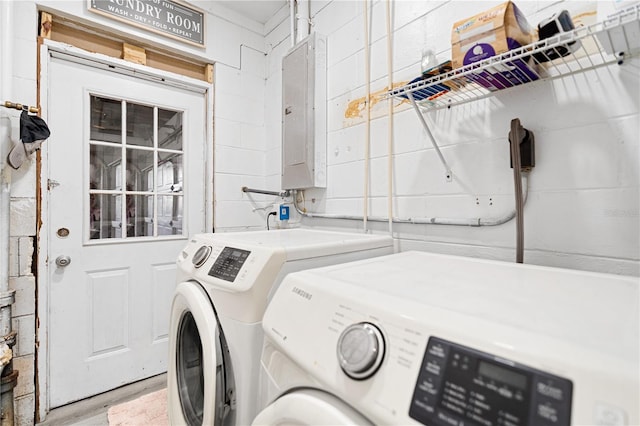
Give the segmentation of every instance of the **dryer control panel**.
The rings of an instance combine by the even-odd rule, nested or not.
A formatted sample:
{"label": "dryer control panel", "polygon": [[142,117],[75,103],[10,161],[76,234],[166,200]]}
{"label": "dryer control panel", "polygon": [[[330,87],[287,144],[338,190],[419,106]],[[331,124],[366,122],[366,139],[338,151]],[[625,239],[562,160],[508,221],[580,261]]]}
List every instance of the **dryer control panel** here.
{"label": "dryer control panel", "polygon": [[435,337],[430,337],[414,391],[409,414],[412,418],[426,425],[437,426],[463,425],[476,426],[525,426],[529,425],[550,426],[570,425],[572,390],[572,382],[566,379]]}

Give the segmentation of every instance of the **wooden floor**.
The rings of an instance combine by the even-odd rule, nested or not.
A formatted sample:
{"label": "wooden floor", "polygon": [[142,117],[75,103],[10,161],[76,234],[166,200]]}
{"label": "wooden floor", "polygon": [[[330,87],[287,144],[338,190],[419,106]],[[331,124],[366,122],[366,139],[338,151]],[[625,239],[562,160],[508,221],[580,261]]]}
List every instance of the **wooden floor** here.
{"label": "wooden floor", "polygon": [[51,410],[43,422],[35,424],[39,426],[106,426],[109,424],[107,418],[107,412],[110,407],[139,397],[166,387],[166,373],[138,382],[74,403]]}

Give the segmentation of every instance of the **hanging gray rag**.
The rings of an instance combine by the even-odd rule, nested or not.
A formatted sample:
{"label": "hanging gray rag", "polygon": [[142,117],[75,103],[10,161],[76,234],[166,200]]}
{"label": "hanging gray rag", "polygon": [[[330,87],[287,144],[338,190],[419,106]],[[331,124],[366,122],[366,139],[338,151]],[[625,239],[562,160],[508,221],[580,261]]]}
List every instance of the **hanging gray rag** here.
{"label": "hanging gray rag", "polygon": [[31,115],[25,110],[23,110],[20,117],[20,142],[16,143],[9,154],[8,159],[9,164],[15,169],[19,168],[27,157],[40,148],[41,144],[50,136],[50,131],[45,121],[41,118],[35,115]]}

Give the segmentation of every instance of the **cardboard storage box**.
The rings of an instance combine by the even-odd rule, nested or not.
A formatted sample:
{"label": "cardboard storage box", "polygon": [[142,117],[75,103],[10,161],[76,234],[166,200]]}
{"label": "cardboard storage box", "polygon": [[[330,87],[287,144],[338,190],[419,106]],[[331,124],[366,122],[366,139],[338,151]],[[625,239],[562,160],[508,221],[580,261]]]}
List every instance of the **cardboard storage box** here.
{"label": "cardboard storage box", "polygon": [[[453,25],[452,38],[452,59],[453,67],[457,68],[492,57],[533,42],[537,37],[524,16],[512,1],[508,1],[481,13],[457,22]],[[469,75],[469,79],[474,81],[490,90],[497,90],[538,79],[539,71],[533,62],[518,59]]]}

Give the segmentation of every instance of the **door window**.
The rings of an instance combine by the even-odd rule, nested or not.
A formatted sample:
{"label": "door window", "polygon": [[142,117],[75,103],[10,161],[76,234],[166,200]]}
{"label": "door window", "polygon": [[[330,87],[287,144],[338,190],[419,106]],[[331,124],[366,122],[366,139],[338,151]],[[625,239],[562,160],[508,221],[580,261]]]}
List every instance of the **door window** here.
{"label": "door window", "polygon": [[123,99],[113,99],[91,94],[90,99],[89,181],[87,185],[89,197],[89,239],[93,240],[184,235],[183,222],[183,167],[182,112],[134,103]]}

